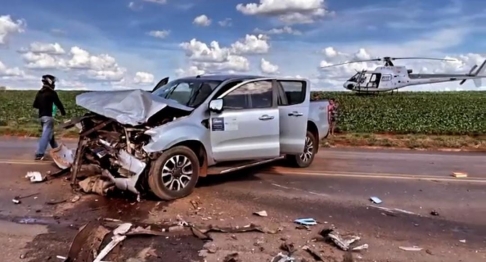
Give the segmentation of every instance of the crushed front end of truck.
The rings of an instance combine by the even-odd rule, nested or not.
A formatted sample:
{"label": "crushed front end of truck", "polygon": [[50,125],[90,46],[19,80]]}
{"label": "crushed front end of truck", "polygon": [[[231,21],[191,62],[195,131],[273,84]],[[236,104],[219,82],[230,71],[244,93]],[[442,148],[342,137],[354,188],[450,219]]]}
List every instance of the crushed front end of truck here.
{"label": "crushed front end of truck", "polygon": [[127,190],[137,195],[137,199],[140,199],[141,192],[145,192],[144,181],[150,171],[150,166],[153,160],[157,158],[157,153],[148,153],[142,148],[151,142],[151,137],[145,134],[146,131],[165,124],[190,113],[189,109],[180,105],[168,105],[172,103],[160,99],[149,93],[139,90],[129,90],[131,91],[95,92],[81,94],[76,99],[77,104],[91,111],[83,116],[71,120],[63,125],[64,128],[78,127],[80,130],[78,144],[74,152],[64,146],[51,150],[51,155],[56,164],[63,169],[70,168],[71,174],[71,186],[87,193],[94,193],[105,195],[114,189]]}

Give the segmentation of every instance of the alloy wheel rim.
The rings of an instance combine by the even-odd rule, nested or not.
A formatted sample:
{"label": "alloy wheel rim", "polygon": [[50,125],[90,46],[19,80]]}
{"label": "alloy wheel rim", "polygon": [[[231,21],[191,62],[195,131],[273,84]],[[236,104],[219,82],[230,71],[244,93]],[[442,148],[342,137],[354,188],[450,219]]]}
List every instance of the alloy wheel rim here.
{"label": "alloy wheel rim", "polygon": [[313,146],[313,142],[309,136],[307,136],[305,142],[304,152],[300,155],[301,160],[305,162],[308,162],[312,158],[314,145]]}
{"label": "alloy wheel rim", "polygon": [[191,161],[186,156],[182,155],[174,155],[167,160],[164,164],[161,173],[162,181],[164,186],[168,189],[172,191],[179,191],[183,189],[188,185],[192,178],[193,172],[193,166]]}

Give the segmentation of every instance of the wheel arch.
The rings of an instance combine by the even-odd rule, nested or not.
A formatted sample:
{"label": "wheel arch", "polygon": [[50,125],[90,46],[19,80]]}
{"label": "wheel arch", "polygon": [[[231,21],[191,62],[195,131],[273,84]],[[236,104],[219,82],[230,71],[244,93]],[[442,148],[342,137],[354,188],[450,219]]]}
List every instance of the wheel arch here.
{"label": "wheel arch", "polygon": [[208,163],[207,158],[207,152],[202,142],[201,142],[197,140],[186,140],[181,142],[174,144],[171,148],[179,146],[185,146],[192,150],[196,155],[198,158],[200,171],[198,176],[203,177],[207,176]]}
{"label": "wheel arch", "polygon": [[[317,127],[315,123],[309,120],[307,123],[307,130],[311,132],[314,136],[319,144],[319,132]],[[316,153],[318,152],[319,148],[319,147],[317,144],[317,149]]]}

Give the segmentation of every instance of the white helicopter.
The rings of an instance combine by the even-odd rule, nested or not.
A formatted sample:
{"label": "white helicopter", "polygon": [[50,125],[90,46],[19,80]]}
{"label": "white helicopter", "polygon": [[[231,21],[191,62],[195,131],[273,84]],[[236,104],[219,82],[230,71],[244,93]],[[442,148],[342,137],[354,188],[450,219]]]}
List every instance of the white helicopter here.
{"label": "white helicopter", "polygon": [[486,59],[475,73],[474,71],[478,65],[474,65],[468,74],[412,74],[412,69],[408,69],[404,66],[395,66],[391,60],[406,59],[423,59],[449,61],[457,61],[455,60],[433,58],[411,57],[404,57],[400,58],[384,57],[385,58],[380,58],[365,60],[353,61],[321,67],[321,68],[325,68],[352,63],[379,61],[384,61],[386,65],[378,67],[373,71],[361,70],[363,71],[358,72],[344,83],[343,88],[359,93],[372,93],[393,91],[408,86],[430,84],[453,81],[461,81],[460,86],[467,80],[473,80],[476,87],[481,87],[481,78],[486,77],[478,75],[486,70]]}

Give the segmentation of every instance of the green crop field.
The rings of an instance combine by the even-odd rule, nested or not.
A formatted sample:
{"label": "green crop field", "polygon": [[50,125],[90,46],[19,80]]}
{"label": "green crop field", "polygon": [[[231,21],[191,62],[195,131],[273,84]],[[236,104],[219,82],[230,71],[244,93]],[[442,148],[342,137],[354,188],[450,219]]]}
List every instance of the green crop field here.
{"label": "green crop field", "polygon": [[[412,92],[404,92],[392,94],[384,94],[376,96],[359,96],[350,93],[336,92],[315,92],[312,96],[323,99],[335,98],[340,105],[339,125],[339,131],[350,133],[407,134],[463,135],[486,135],[486,92],[442,92],[438,93]],[[36,91],[0,91],[0,125],[12,127],[38,126],[36,111],[31,107]],[[58,91],[60,97],[67,108],[68,115],[66,118],[83,114],[84,110],[75,105],[75,96],[81,92]]]}

